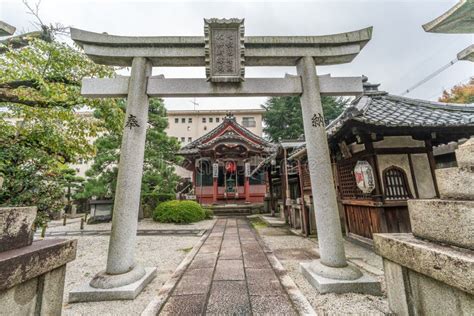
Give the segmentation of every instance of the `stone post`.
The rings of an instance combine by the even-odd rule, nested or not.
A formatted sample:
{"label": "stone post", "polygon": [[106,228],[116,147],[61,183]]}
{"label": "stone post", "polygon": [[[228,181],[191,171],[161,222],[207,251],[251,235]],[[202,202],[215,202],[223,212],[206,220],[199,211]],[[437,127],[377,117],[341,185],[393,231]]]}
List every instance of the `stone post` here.
{"label": "stone post", "polygon": [[90,285],[71,292],[69,298],[69,302],[120,299],[133,299],[141,290],[156,274],[156,268],[145,268],[135,263],[134,252],[136,245],[137,221],[140,203],[140,196],[146,133],[148,118],[148,97],[146,93],[147,85],[147,79],[151,73],[151,64],[146,58],[136,57],[133,59],[128,91],[127,106],[121,148],[120,158],[110,240],[109,245],[106,270],[97,274],[91,281]]}
{"label": "stone post", "polygon": [[137,57],[133,59],[128,96],[124,131],[122,141],[113,216],[106,271],[109,274],[120,274],[128,272],[135,267],[134,254],[138,212],[140,201],[140,194],[143,169],[143,163],[148,114],[149,101],[146,92],[147,78],[151,73],[151,65],[145,58]]}
{"label": "stone post", "polygon": [[380,294],[380,284],[366,275],[354,266],[347,263],[346,259],[334,185],[332,170],[321,102],[319,83],[317,76],[315,63],[313,57],[305,56],[300,59],[297,64],[297,74],[301,76],[303,91],[301,98],[301,103],[304,129],[313,199],[313,205],[315,212],[320,259],[309,263],[301,263],[302,274],[322,293],[331,292],[362,292],[374,294]]}
{"label": "stone post", "polygon": [[325,127],[319,90],[319,83],[317,78],[315,64],[312,57],[304,57],[297,63],[297,69],[298,73],[302,78],[303,92],[301,96],[301,103],[306,144],[314,207],[316,215],[317,229],[320,252],[321,263],[333,267],[343,267],[347,266],[340,223],[339,218],[335,191],[326,132]]}

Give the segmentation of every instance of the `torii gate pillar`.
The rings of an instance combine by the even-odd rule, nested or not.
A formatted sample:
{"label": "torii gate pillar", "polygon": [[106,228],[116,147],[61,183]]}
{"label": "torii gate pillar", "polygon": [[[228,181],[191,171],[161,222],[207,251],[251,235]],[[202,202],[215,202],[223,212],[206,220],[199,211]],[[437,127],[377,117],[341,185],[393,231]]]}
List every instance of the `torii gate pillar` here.
{"label": "torii gate pillar", "polygon": [[311,262],[300,264],[302,273],[311,284],[321,293],[333,292],[337,293],[352,292],[359,292],[377,295],[381,294],[380,283],[371,277],[363,273],[356,267],[346,261],[340,221],[339,217],[332,170],[322,108],[319,84],[314,59],[310,56],[304,56],[297,62],[297,73],[301,76],[303,91],[300,99],[301,103],[308,162],[316,221],[320,258]]}

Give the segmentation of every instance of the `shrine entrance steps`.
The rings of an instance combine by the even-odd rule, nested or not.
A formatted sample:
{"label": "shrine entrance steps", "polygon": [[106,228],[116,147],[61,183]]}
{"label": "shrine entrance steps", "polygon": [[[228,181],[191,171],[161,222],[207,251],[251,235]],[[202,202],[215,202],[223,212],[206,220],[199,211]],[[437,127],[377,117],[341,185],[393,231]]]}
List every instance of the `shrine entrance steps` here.
{"label": "shrine entrance steps", "polygon": [[165,296],[158,299],[155,311],[162,315],[258,315],[262,314],[271,315],[287,315],[310,314],[314,312],[306,299],[298,289],[271,251],[266,248],[250,225],[247,219],[241,218],[219,218],[212,230],[191,253],[185,266],[179,267],[171,279],[174,283],[169,281],[160,292],[166,292]]}
{"label": "shrine entrance steps", "polygon": [[260,213],[262,205],[258,204],[250,204],[246,205],[238,204],[217,204],[209,206],[209,207],[213,212],[215,216],[220,217],[233,217],[246,216],[251,215],[256,213]]}

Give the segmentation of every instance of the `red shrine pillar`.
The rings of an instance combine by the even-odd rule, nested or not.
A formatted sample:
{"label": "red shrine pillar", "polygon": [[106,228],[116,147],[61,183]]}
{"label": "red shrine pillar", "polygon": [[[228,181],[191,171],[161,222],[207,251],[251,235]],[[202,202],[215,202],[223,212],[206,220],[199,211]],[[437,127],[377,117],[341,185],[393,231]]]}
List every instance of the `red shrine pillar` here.
{"label": "red shrine pillar", "polygon": [[213,203],[217,203],[218,187],[218,174],[219,168],[218,163],[213,163]]}
{"label": "red shrine pillar", "polygon": [[245,200],[246,202],[250,202],[250,185],[249,181],[250,177],[250,163],[246,162],[245,165],[245,182],[244,186],[245,192]]}

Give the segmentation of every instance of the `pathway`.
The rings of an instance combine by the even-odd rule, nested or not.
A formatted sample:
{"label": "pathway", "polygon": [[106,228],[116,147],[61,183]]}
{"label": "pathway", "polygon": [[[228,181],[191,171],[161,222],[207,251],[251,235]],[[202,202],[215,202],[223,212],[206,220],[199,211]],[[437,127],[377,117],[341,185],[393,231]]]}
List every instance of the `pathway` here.
{"label": "pathway", "polygon": [[161,311],[161,315],[200,315],[204,314],[237,315],[247,314],[288,315],[297,315],[294,306],[271,265],[261,244],[257,239],[247,220],[242,218],[223,218],[218,220],[208,237],[195,256],[177,284]]}

